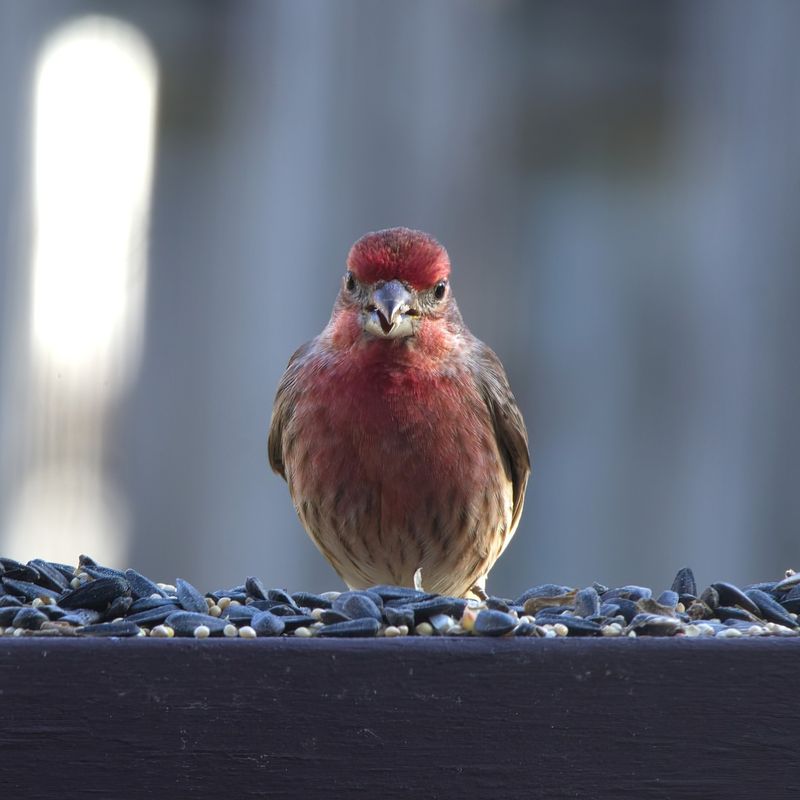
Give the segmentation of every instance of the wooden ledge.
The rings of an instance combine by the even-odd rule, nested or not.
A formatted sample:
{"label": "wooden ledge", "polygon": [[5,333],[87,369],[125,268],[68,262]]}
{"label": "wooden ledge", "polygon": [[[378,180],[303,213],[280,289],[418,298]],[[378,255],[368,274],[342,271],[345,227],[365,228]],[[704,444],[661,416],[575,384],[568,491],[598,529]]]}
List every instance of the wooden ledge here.
{"label": "wooden ledge", "polygon": [[797,784],[797,745],[800,740],[800,639],[478,639],[416,638],[385,640],[107,640],[0,638],[0,780],[8,797],[25,798],[290,798],[518,798],[780,798],[794,796]]}

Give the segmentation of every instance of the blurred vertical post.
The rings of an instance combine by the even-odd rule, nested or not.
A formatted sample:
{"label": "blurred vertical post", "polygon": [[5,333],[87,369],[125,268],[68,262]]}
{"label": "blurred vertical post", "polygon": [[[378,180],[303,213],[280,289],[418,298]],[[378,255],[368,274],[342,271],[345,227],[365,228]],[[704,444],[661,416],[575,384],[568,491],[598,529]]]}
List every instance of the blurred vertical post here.
{"label": "blurred vertical post", "polygon": [[21,558],[43,557],[73,561],[79,551],[89,552],[110,564],[124,559],[128,534],[126,505],[109,476],[108,436],[116,407],[135,372],[141,349],[147,272],[146,245],[152,179],[158,66],[148,43],[134,27],[113,18],[88,16],[68,22],[45,41],[38,58],[33,88],[32,239],[30,244],[29,323],[20,373],[24,384],[14,394],[22,400],[13,412],[12,460],[14,464],[12,490],[5,505],[3,553]]}

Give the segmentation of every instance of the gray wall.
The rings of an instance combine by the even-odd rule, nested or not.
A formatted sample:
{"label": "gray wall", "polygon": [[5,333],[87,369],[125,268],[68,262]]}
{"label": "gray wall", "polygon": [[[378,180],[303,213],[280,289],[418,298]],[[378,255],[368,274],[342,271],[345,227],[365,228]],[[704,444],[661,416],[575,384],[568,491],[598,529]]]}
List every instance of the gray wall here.
{"label": "gray wall", "polygon": [[[534,472],[520,529],[489,581],[494,592],[511,594],[540,581],[668,584],[678,566],[692,564],[700,579],[762,580],[800,562],[797,529],[800,520],[798,402],[800,131],[800,6],[790,0],[644,4],[639,2],[174,2],[0,1],[0,274],[3,316],[0,373],[0,502],[10,508],[29,460],[16,409],[30,403],[18,364],[26,298],[30,73],[43,39],[66,19],[96,11],[133,22],[153,45],[161,73],[157,164],[151,219],[144,351],[134,382],[113,409],[103,464],[130,509],[122,561],[164,580],[180,574],[205,588],[259,574],[270,584],[321,590],[340,583],[296,522],[285,485],[266,466],[265,441],[273,394],[289,354],[326,323],[350,243],[367,230],[401,224],[429,230],[448,247],[454,267],[453,286],[468,325],[500,354],[531,432]],[[64,525],[74,555],[84,550],[79,531]],[[16,557],[49,556],[32,539]]]}

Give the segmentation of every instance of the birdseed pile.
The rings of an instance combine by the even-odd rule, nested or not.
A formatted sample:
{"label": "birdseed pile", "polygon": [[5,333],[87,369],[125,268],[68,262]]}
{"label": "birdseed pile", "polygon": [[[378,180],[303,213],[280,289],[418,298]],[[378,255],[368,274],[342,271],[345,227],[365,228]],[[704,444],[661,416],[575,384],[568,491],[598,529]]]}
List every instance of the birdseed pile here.
{"label": "birdseed pile", "polygon": [[699,593],[691,569],[679,569],[671,588],[654,597],[651,588],[633,585],[611,588],[597,584],[579,589],[553,583],[531,587],[514,600],[490,596],[479,601],[428,593],[419,589],[386,585],[355,591],[312,593],[265,587],[258,578],[249,577],[243,585],[202,593],[182,578],[173,584],[157,583],[132,569],[123,571],[100,565],[88,556],[80,556],[77,568],[36,558],[26,563],[0,557],[0,634],[6,636],[171,637],[234,637],[250,639],[275,636],[314,637],[501,636],[557,637],[562,636],[675,636],[732,638],[758,636],[800,636],[800,574],[788,569],[783,579],[740,587],[727,582],[715,582]]}

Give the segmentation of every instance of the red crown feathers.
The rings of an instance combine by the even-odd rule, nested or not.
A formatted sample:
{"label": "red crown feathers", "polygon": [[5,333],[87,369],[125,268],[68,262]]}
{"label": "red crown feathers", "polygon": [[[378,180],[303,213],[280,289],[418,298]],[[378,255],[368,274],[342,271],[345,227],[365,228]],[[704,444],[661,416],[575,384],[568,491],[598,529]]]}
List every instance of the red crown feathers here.
{"label": "red crown feathers", "polygon": [[428,288],[447,277],[450,271],[449,257],[444,247],[428,234],[420,231],[399,227],[368,233],[353,245],[347,259],[347,265],[359,281],[366,283],[397,279],[406,283],[418,290]]}

